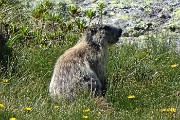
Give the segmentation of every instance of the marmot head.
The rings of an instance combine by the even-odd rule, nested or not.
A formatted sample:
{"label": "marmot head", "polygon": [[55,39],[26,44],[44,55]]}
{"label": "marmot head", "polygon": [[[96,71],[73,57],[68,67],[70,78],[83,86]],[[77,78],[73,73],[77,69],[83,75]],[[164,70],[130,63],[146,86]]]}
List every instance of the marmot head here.
{"label": "marmot head", "polygon": [[114,44],[119,40],[119,38],[122,34],[122,30],[121,28],[117,28],[110,26],[104,25],[102,26],[95,26],[88,28],[84,31],[83,35],[87,37],[86,38],[85,40],[87,40],[88,44],[92,45],[90,46],[101,47],[105,47],[109,45]]}
{"label": "marmot head", "polygon": [[106,26],[108,25],[104,26],[100,29],[104,29],[105,31],[105,36],[108,41],[107,40],[108,44],[115,44],[119,39],[119,38],[122,34],[122,29],[121,28],[117,28],[110,26]]}

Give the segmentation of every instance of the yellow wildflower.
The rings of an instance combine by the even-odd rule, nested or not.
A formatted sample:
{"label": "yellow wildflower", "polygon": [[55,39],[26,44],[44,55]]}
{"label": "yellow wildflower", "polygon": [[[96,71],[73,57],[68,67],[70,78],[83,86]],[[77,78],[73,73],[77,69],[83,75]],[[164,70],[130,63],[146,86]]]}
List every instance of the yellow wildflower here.
{"label": "yellow wildflower", "polygon": [[61,106],[56,105],[55,104],[54,109],[57,109]]}
{"label": "yellow wildflower", "polygon": [[0,104],[0,109],[3,108],[4,108],[4,104]]}
{"label": "yellow wildflower", "polygon": [[33,109],[29,107],[27,107],[23,110],[27,111],[31,111]]}
{"label": "yellow wildflower", "polygon": [[90,111],[89,107],[88,109],[82,111],[85,112],[89,112]]}
{"label": "yellow wildflower", "polygon": [[174,108],[168,108],[160,110],[163,112],[167,112],[172,113],[176,112],[176,109]]}
{"label": "yellow wildflower", "polygon": [[15,119],[17,118],[13,117],[8,120],[17,120]]}
{"label": "yellow wildflower", "polygon": [[83,115],[83,117],[81,118],[87,119],[89,117],[87,115]]}
{"label": "yellow wildflower", "polygon": [[97,115],[100,116],[101,114],[101,112],[98,112]]}
{"label": "yellow wildflower", "polygon": [[4,83],[8,83],[10,81],[7,79],[2,79],[3,84]]}
{"label": "yellow wildflower", "polygon": [[136,97],[133,95],[129,95],[128,98],[130,99],[134,99]]}
{"label": "yellow wildflower", "polygon": [[171,65],[171,68],[174,68],[178,66],[178,64],[175,64]]}

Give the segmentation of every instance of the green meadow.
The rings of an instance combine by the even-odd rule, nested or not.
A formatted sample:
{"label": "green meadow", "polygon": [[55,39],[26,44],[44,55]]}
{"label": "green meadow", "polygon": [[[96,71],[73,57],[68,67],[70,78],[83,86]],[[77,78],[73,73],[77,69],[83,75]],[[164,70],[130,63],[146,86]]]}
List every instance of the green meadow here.
{"label": "green meadow", "polygon": [[[0,0],[0,31],[1,39],[0,48],[1,52],[0,63],[0,120],[85,120],[143,120],[180,120],[180,55],[177,51],[176,40],[177,36],[167,30],[160,33],[151,33],[143,37],[144,41],[143,46],[139,47],[139,44],[135,42],[131,43],[125,42],[122,44],[118,43],[115,45],[109,47],[107,70],[108,87],[106,96],[103,98],[91,98],[83,95],[81,96],[71,103],[53,101],[49,95],[48,89],[54,65],[58,57],[67,49],[75,45],[79,38],[83,29],[87,27],[84,22],[79,20],[79,22],[75,20],[73,10],[76,8],[64,8],[63,4],[56,5],[56,9],[60,11],[61,14],[53,13],[52,10],[55,5],[47,1],[41,4],[32,10],[20,2],[14,2],[6,0]],[[121,36],[120,41],[127,41],[126,37]]]}

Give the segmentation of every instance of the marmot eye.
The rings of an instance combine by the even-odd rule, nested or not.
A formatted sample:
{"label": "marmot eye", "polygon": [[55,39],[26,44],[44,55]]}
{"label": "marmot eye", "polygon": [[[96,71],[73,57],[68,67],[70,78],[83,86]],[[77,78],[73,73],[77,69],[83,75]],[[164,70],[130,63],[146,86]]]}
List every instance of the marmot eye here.
{"label": "marmot eye", "polygon": [[97,31],[97,29],[93,28],[91,30],[92,33],[96,33]]}

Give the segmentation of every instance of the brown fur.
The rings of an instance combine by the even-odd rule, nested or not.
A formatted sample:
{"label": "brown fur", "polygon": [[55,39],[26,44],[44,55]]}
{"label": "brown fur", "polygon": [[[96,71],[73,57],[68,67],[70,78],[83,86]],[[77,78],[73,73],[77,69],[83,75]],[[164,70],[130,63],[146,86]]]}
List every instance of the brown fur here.
{"label": "brown fur", "polygon": [[94,93],[97,95],[105,94],[106,88],[106,79],[105,72],[106,74],[107,53],[107,49],[109,44],[113,44],[117,42],[119,37],[121,36],[122,30],[109,26],[105,26],[101,27],[93,27],[89,28],[85,31],[80,39],[77,44],[73,47],[67,50],[64,54],[60,56],[56,63],[51,81],[49,90],[52,98],[60,100],[63,99],[73,100],[81,91],[89,91],[90,93]]}

